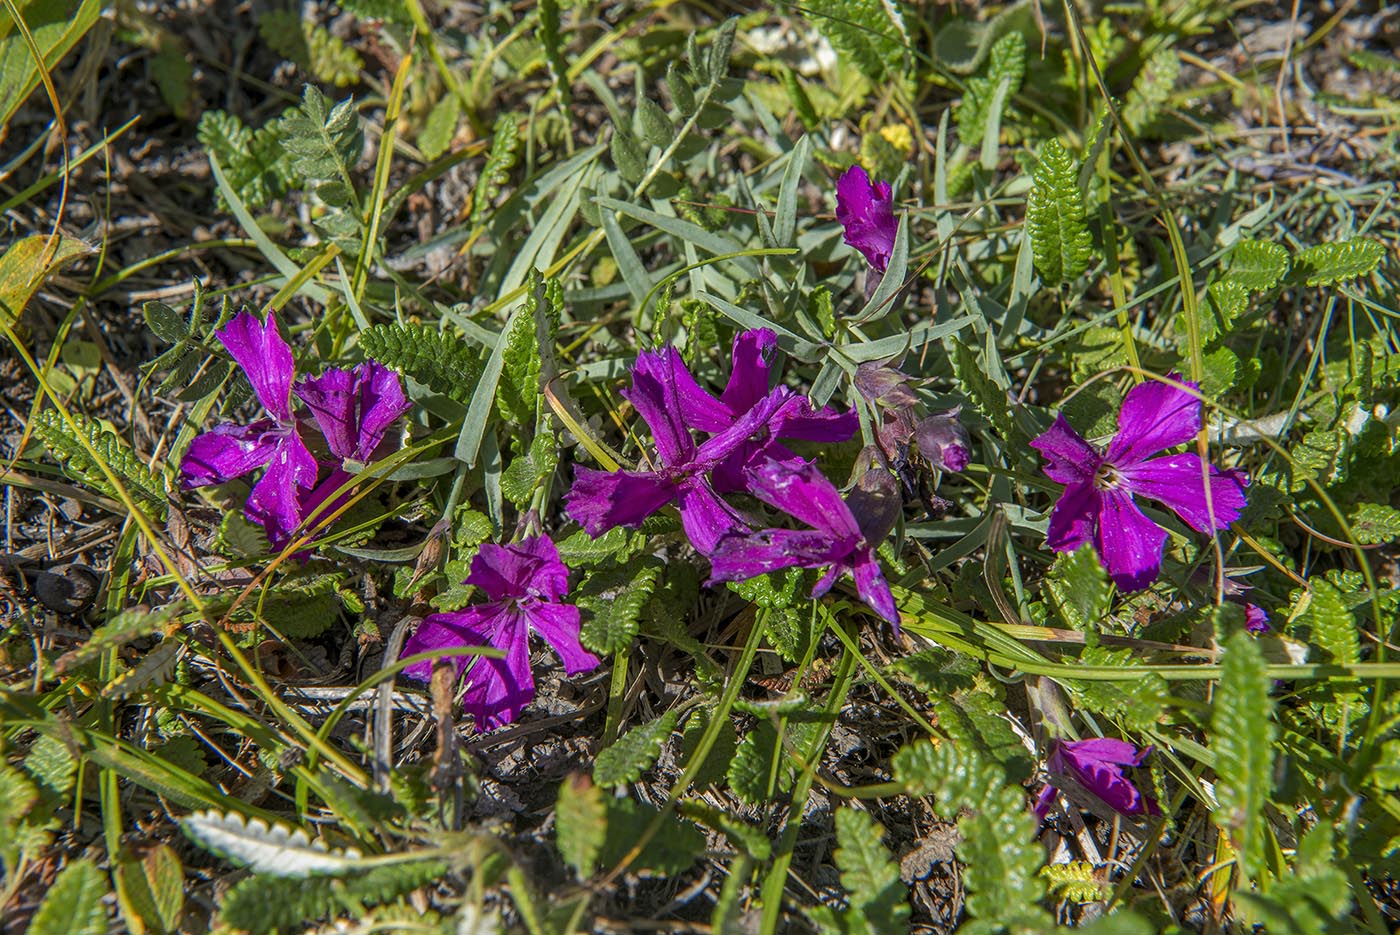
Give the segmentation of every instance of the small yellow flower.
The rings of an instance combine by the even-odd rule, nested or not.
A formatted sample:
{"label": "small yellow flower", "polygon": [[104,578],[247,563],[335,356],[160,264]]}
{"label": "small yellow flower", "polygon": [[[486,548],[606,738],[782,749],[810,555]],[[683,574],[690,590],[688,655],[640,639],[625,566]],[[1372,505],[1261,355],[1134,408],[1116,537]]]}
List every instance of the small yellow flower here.
{"label": "small yellow flower", "polygon": [[880,130],[880,136],[894,148],[907,156],[913,152],[914,145],[911,131],[907,125],[901,123],[886,126]]}

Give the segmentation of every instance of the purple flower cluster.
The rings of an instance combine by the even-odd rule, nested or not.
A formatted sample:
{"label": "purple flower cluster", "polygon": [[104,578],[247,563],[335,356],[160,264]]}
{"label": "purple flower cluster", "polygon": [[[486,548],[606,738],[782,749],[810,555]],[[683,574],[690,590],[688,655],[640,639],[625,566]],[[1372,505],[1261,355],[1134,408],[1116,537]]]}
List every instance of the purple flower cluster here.
{"label": "purple flower cluster", "polygon": [[[1171,384],[1151,380],[1128,391],[1118,415],[1118,432],[1102,452],[1084,440],[1060,414],[1051,428],[1030,443],[1046,458],[1045,474],[1066,487],[1051,515],[1046,542],[1056,551],[1072,551],[1091,541],[1105,569],[1120,588],[1128,592],[1148,587],[1159,575],[1167,533],[1137,507],[1135,496],[1161,501],[1197,532],[1214,533],[1238,519],[1246,504],[1245,489],[1249,480],[1245,472],[1205,465],[1195,451],[1163,456],[1159,453],[1193,439],[1201,427],[1201,403],[1193,394]],[[1180,382],[1178,373],[1168,378]]]}
{"label": "purple flower cluster", "polygon": [[[372,461],[389,427],[410,407],[397,374],[375,362],[362,363],[351,370],[334,368],[294,385],[294,365],[290,347],[281,336],[271,314],[265,323],[249,312],[241,312],[215,334],[244,372],[267,416],[247,425],[226,422],[195,438],[180,464],[184,489],[224,483],[265,467],[263,475],[256,481],[245,506],[245,517],[263,527],[273,548],[280,548],[292,539],[297,528],[351,476],[344,468],[344,461]],[[324,440],[325,454],[316,458],[302,437],[311,428],[293,412],[293,397],[302,400]]]}
{"label": "purple flower cluster", "polygon": [[[641,353],[632,371],[632,386],[624,395],[653,432],[656,454],[646,470],[606,472],[580,467],[565,501],[567,514],[595,536],[616,525],[634,526],[664,506],[676,502],[688,537],[697,550],[712,559],[712,581],[741,580],[789,567],[827,568],[812,594],[825,594],[843,573],[851,573],[861,597],[884,618],[897,626],[900,617],[873,551],[889,529],[876,520],[858,517],[853,508],[862,502],[860,487],[844,500],[839,490],[810,462],[798,457],[782,443],[785,438],[834,443],[850,439],[858,426],[854,411],[814,410],[805,398],[782,384],[770,389],[771,359],[776,349],[776,335],[766,328],[739,333],[733,344],[731,375],[718,398],[701,387],[673,347]],[[759,529],[721,495],[744,492],[805,524],[809,529]]]}
{"label": "purple flower cluster", "polygon": [[[459,611],[429,615],[404,647],[402,657],[450,647],[488,646],[504,651],[504,658],[479,658],[467,669],[474,656],[450,656],[460,678],[467,671],[468,683],[463,698],[464,709],[473,715],[477,729],[483,731],[511,723],[534,697],[535,689],[529,658],[529,637],[532,630],[546,640],[563,661],[567,675],[576,675],[596,668],[600,661],[579,643],[580,615],[578,608],[562,602],[568,590],[568,571],[551,539],[540,535],[505,546],[485,543],[474,558],[466,583],[478,588],[488,601]],[[405,674],[427,682],[433,663],[425,661],[406,667]]]}

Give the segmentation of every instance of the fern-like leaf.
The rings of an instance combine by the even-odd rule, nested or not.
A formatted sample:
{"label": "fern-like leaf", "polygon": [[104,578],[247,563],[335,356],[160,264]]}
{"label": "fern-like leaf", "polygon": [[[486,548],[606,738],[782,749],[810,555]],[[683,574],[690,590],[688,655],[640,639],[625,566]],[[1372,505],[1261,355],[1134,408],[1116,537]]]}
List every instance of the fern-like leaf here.
{"label": "fern-like leaf", "polygon": [[1084,199],[1078,185],[1079,165],[1057,139],[1050,139],[1042,146],[1039,163],[1032,173],[1033,186],[1029,195],[1026,214],[1026,228],[1031,237],[1035,265],[1045,285],[1052,288],[1080,276],[1087,268],[1091,253],[1090,235],[1086,224]]}
{"label": "fern-like leaf", "polygon": [[54,409],[47,409],[40,413],[33,424],[34,431],[44,444],[50,456],[59,463],[70,477],[112,498],[118,498],[117,491],[99,465],[105,465],[138,504],[148,508],[156,518],[164,519],[167,503],[165,482],[145,466],[130,447],[116,435],[78,413],[71,413],[76,433]]}
{"label": "fern-like leaf", "polygon": [[591,617],[581,629],[580,637],[584,646],[601,655],[611,655],[630,645],[639,630],[641,614],[653,592],[660,574],[658,565],[641,565],[633,568],[614,568],[593,573],[585,582],[577,599],[578,606],[591,612]]}
{"label": "fern-like leaf", "polygon": [[910,912],[907,890],[902,883],[898,868],[881,842],[886,830],[866,812],[850,808],[839,809],[835,817],[837,848],[834,855],[842,884],[849,895],[847,914],[859,920],[860,928],[873,933],[897,932],[905,930]]}
{"label": "fern-like leaf", "polygon": [[289,155],[293,169],[300,177],[310,181],[351,184],[351,175],[362,154],[364,139],[362,124],[351,98],[332,106],[314,85],[306,85],[300,106],[291,108],[276,122],[283,146]]}
{"label": "fern-like leaf", "polygon": [[469,402],[481,374],[483,366],[478,352],[459,336],[418,323],[373,326],[360,334],[360,345],[367,356],[423,384],[432,390],[464,404]]}
{"label": "fern-like leaf", "polygon": [[1307,626],[1309,641],[1324,651],[1329,661],[1339,665],[1354,665],[1360,661],[1360,646],[1355,618],[1340,590],[1327,580],[1314,579],[1311,583],[1311,590],[1300,597],[1296,625]]}
{"label": "fern-like leaf", "polygon": [[1252,878],[1263,859],[1262,812],[1272,784],[1273,741],[1276,732],[1272,717],[1272,704],[1263,656],[1252,638],[1242,630],[1234,633],[1226,643],[1220,686],[1212,702],[1212,745],[1217,776],[1215,791],[1219,806],[1211,815],[1216,825],[1230,837],[1245,875]]}
{"label": "fern-like leaf", "polygon": [[594,770],[594,780],[599,786],[612,787],[636,781],[645,770],[649,769],[659,755],[661,747],[675,730],[676,714],[672,711],[651,722],[632,729],[618,739],[615,743],[598,754]]}
{"label": "fern-like leaf", "polygon": [[522,141],[520,133],[520,118],[511,112],[498,116],[494,124],[492,146],[474,191],[470,221],[473,226],[479,225],[492,209],[504,186],[509,182],[511,173],[519,159]]}
{"label": "fern-like leaf", "polygon": [[959,136],[963,144],[969,147],[979,147],[988,123],[992,116],[991,110],[996,98],[999,86],[1004,83],[1008,86],[1002,98],[1003,105],[1019,90],[1025,75],[1026,49],[1024,36],[1019,32],[1009,32],[998,40],[992,47],[984,73],[969,79],[961,104],[955,114]]}
{"label": "fern-like leaf", "polygon": [[799,7],[801,11],[839,54],[870,79],[878,82],[902,71],[907,58],[909,39],[900,11],[895,4],[886,0],[810,0]]}
{"label": "fern-like leaf", "polygon": [[141,655],[132,667],[103,687],[101,695],[105,698],[123,698],[145,689],[163,685],[169,680],[174,671],[181,644],[172,638],[159,642],[154,649]]}
{"label": "fern-like leaf", "polygon": [[1310,286],[1339,283],[1360,276],[1368,275],[1376,269],[1385,254],[1385,246],[1378,241],[1364,237],[1359,237],[1340,243],[1320,244],[1303,250],[1294,259],[1294,270]]}
{"label": "fern-like leaf", "polygon": [[1180,72],[1180,61],[1174,48],[1169,46],[1159,50],[1150,58],[1136,77],[1123,106],[1122,117],[1130,132],[1138,136],[1148,130],[1159,117],[1163,108],[1170,96]]}
{"label": "fern-like leaf", "polygon": [[235,812],[221,813],[210,810],[189,815],[180,822],[185,833],[200,846],[232,862],[258,873],[275,877],[304,878],[316,875],[345,873],[355,868],[361,857],[358,851],[351,849],[332,851],[321,841],[311,841],[305,831],[280,825],[270,826],[261,819],[247,819]]}
{"label": "fern-like leaf", "polygon": [[572,98],[567,76],[568,69],[563,54],[563,40],[561,32],[560,0],[541,0],[539,5],[540,39],[552,78],[563,102],[567,104]]}
{"label": "fern-like leaf", "polygon": [[1288,252],[1282,245],[1268,241],[1258,240],[1245,240],[1237,244],[1231,252],[1228,273],[1225,281],[1235,283],[1251,292],[1262,292],[1272,288],[1289,272],[1290,264]]}

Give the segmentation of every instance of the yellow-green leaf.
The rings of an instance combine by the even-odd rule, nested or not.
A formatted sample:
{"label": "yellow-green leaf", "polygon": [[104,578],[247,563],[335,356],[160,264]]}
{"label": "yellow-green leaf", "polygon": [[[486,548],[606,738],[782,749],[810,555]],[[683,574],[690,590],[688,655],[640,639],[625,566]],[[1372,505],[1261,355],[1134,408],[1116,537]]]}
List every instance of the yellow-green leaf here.
{"label": "yellow-green leaf", "polygon": [[[60,236],[53,239],[43,235],[32,235],[14,243],[0,257],[0,322],[12,326],[19,318],[27,304],[46,279],[60,267],[91,251],[87,244],[79,240]],[[0,50],[5,46],[0,41]]]}

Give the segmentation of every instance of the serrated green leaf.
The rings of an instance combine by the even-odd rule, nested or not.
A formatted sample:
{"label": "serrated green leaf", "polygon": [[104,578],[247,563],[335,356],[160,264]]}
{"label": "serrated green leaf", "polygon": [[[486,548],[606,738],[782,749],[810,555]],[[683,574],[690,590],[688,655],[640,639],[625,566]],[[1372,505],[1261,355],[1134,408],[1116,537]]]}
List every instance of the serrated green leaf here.
{"label": "serrated green leaf", "polygon": [[1203,370],[1200,382],[1200,391],[1208,397],[1217,397],[1228,391],[1236,382],[1240,366],[1239,357],[1229,347],[1216,347],[1202,357]]}
{"label": "serrated green leaf", "polygon": [[1052,289],[1085,273],[1092,253],[1091,240],[1085,217],[1084,197],[1079,188],[1079,165],[1059,141],[1053,138],[1042,144],[1039,162],[1032,172],[1032,187],[1027,201],[1026,230],[1031,238],[1035,265],[1045,285]]}
{"label": "serrated green leaf", "polygon": [[444,95],[430,111],[418,136],[418,145],[427,160],[435,160],[447,151],[455,135],[460,118],[460,99],[454,94],[449,93]]}
{"label": "serrated green leaf", "polygon": [[473,226],[480,226],[493,208],[520,157],[522,142],[519,116],[512,113],[505,113],[498,116],[493,126],[492,146],[474,191],[470,221]]}
{"label": "serrated green leaf", "polygon": [[1093,548],[1087,544],[1073,552],[1059,554],[1044,581],[1044,590],[1047,601],[1068,628],[1086,632],[1098,632],[1111,607],[1113,588]]}
{"label": "serrated green leaf", "polygon": [[[770,793],[770,782],[775,782],[772,792],[781,793],[791,789],[797,770],[796,760],[787,753],[772,720],[763,719],[742,739],[728,769],[728,779],[731,790],[746,804],[757,805],[767,801]],[[785,730],[786,743],[799,750],[805,750],[822,726],[814,720],[801,720],[794,718],[787,722]]]}
{"label": "serrated green leaf", "polygon": [[586,567],[598,564],[610,557],[627,548],[632,533],[620,526],[611,529],[596,538],[591,536],[585,531],[580,529],[558,543],[558,548],[561,560],[571,568]]}
{"label": "serrated green leaf", "polygon": [[583,878],[591,876],[605,841],[607,830],[607,810],[602,790],[583,775],[577,774],[565,780],[560,786],[555,815],[557,847],[566,862]]}
{"label": "serrated green leaf", "polygon": [[463,403],[468,402],[481,375],[483,366],[479,352],[458,335],[418,323],[376,325],[362,332],[359,337],[361,348],[368,357],[417,381],[437,392]]}
{"label": "serrated green leaf", "polygon": [[876,933],[891,933],[904,930],[909,918],[908,890],[901,881],[899,869],[881,842],[886,830],[866,812],[848,807],[837,810],[835,817],[837,847],[834,856],[842,884],[849,895],[848,916],[860,920],[860,930]]}
{"label": "serrated green leaf", "polygon": [[1307,626],[1309,641],[1326,653],[1326,660],[1341,665],[1354,665],[1360,661],[1360,647],[1356,621],[1341,592],[1330,581],[1314,578],[1310,583],[1311,591],[1303,594],[1293,612],[1294,626]]}
{"label": "serrated green leaf", "polygon": [[57,876],[32,919],[28,929],[29,935],[104,935],[107,929],[107,921],[102,899],[106,892],[103,876],[91,862],[85,859],[70,862]]}
{"label": "serrated green leaf", "polygon": [[234,812],[220,813],[210,810],[189,815],[181,821],[181,827],[190,838],[204,848],[238,865],[268,876],[301,879],[315,875],[344,873],[356,867],[362,858],[358,851],[350,849],[332,851],[323,842],[311,840],[305,831],[278,824],[270,826],[261,819],[248,819]]}
{"label": "serrated green leaf", "polygon": [[1262,292],[1272,288],[1289,272],[1290,260],[1287,250],[1280,244],[1259,240],[1243,240],[1232,249],[1226,281],[1233,282],[1251,292]]}
{"label": "serrated green leaf", "polygon": [[1180,61],[1176,48],[1167,44],[1151,56],[1135,78],[1123,104],[1122,119],[1132,134],[1141,135],[1157,120],[1170,97],[1180,71]]}
{"label": "serrated green leaf", "polygon": [[151,515],[163,520],[167,506],[164,479],[151,472],[122,439],[76,412],[72,413],[74,429],[70,427],[55,409],[45,409],[32,423],[33,430],[43,442],[48,454],[61,465],[70,477],[110,497],[117,498],[117,492],[88,449],[119,479],[136,502],[151,511]]}
{"label": "serrated green leaf", "polygon": [[979,358],[977,352],[960,340],[956,344],[953,362],[955,374],[959,383],[982,415],[990,421],[1004,442],[1011,444],[1021,436],[1012,417],[1006,391],[998,387]]}
{"label": "serrated green leaf", "polygon": [[1215,787],[1218,808],[1211,813],[1214,823],[1231,838],[1245,876],[1254,878],[1264,861],[1262,815],[1273,781],[1273,742],[1276,735],[1264,658],[1254,640],[1242,630],[1231,635],[1225,646],[1220,685],[1212,701],[1212,751],[1215,757],[1217,779]]}
{"label": "serrated green leaf", "polygon": [[[689,868],[701,854],[705,845],[705,836],[694,825],[672,816],[664,819],[659,832],[653,836],[632,865],[633,870],[650,870],[664,876],[677,876]],[[629,798],[607,797],[605,801],[608,814],[606,838],[600,860],[603,866],[614,866],[634,848],[646,828],[657,815],[659,810]]]}
{"label": "serrated green leaf", "polygon": [[1013,31],[1004,35],[993,44],[983,73],[969,79],[960,105],[954,114],[960,140],[968,147],[980,146],[989,121],[1001,115],[993,112],[1000,86],[1005,84],[1006,88],[1001,94],[1002,104],[1019,90],[1025,74],[1026,49],[1025,38],[1020,32]]}
{"label": "serrated green leaf", "polygon": [[78,763],[70,749],[58,740],[48,736],[41,736],[33,744],[24,759],[23,766],[48,796],[55,800],[61,800],[71,791],[75,782]]}
{"label": "serrated green leaf", "polygon": [[640,616],[652,594],[660,574],[660,568],[655,565],[641,565],[632,569],[609,569],[594,573],[585,580],[576,601],[579,606],[591,611],[591,616],[581,629],[580,638],[585,647],[601,655],[611,655],[630,645],[638,632]]}
{"label": "serrated green leaf", "polygon": [[840,57],[847,60],[873,81],[882,81],[903,71],[910,45],[902,17],[897,6],[877,0],[810,0],[797,8],[831,44]]}
{"label": "serrated green leaf", "polygon": [[1310,286],[1339,283],[1359,276],[1368,275],[1376,269],[1385,254],[1385,247],[1381,242],[1365,237],[1358,237],[1344,242],[1319,244],[1304,250],[1294,257],[1294,273]]}
{"label": "serrated green leaf", "polygon": [[[703,765],[693,780],[694,786],[700,789],[722,780],[738,746],[738,736],[732,720],[727,718],[720,726],[715,740]],[[705,708],[696,712],[689,717],[683,730],[680,755],[681,763],[689,770],[701,739],[711,722],[712,710]]]}
{"label": "serrated green leaf", "polygon": [[664,742],[675,730],[676,714],[672,711],[651,722],[632,729],[622,736],[611,746],[599,752],[594,769],[594,781],[601,786],[612,787],[636,781],[655,761]]}
{"label": "serrated green leaf", "polygon": [[[1066,685],[1080,706],[1090,711],[1116,719],[1131,731],[1143,730],[1153,727],[1168,707],[1170,693],[1165,678],[1155,673],[1143,672],[1138,679],[1118,681],[1066,681]],[[1129,649],[1109,650],[1099,645],[1085,648],[1080,657],[1081,664],[1087,665],[1126,668],[1142,664]]]}
{"label": "serrated green leaf", "polygon": [[1357,543],[1361,545],[1380,545],[1388,543],[1400,536],[1400,511],[1385,504],[1363,502],[1352,507],[1348,519],[1349,525]]}

